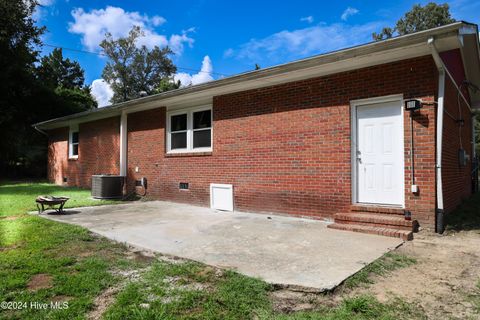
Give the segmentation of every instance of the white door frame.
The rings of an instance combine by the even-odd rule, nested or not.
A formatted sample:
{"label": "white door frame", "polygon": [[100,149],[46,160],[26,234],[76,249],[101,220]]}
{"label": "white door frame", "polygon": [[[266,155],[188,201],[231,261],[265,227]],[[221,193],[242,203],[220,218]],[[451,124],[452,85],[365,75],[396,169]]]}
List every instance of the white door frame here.
{"label": "white door frame", "polygon": [[[351,112],[351,180],[352,204],[359,204],[358,199],[358,178],[356,154],[357,146],[357,107],[367,105],[396,101],[400,101],[401,115],[402,118],[401,125],[403,151],[404,149],[404,117],[403,98],[403,94],[396,94],[392,95],[384,96],[362,99],[354,100],[350,100]],[[403,164],[402,176],[402,180],[401,182],[403,186],[402,199],[402,208],[405,208],[405,168]],[[405,163],[404,156],[401,162]],[[379,206],[383,206],[380,203]]]}

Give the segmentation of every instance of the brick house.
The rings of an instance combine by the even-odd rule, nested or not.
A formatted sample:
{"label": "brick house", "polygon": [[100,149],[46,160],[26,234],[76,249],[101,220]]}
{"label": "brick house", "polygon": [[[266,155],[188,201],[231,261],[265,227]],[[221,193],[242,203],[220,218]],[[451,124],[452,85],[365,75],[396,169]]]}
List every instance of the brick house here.
{"label": "brick house", "polygon": [[[410,238],[416,221],[423,228],[442,228],[443,213],[449,213],[472,193],[472,161],[474,157],[472,121],[472,110],[480,105],[480,63],[477,25],[458,22],[446,26],[316,56],[298,61],[163,93],[39,123],[33,126],[49,135],[48,177],[53,183],[90,188],[93,174],[114,174],[126,177],[126,193],[137,188],[135,182],[143,177],[148,179],[148,195],[152,198],[219,208],[291,215],[336,221],[329,226],[334,228]],[[420,109],[408,111],[406,106]],[[412,220],[405,219],[410,213]]]}

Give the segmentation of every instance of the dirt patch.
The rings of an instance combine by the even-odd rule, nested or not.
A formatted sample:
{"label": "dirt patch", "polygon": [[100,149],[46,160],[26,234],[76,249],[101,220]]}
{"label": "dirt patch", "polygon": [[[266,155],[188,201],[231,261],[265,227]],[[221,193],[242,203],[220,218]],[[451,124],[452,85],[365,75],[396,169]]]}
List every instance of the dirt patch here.
{"label": "dirt patch", "polygon": [[129,251],[127,254],[127,259],[130,259],[138,262],[145,263],[149,263],[155,260],[156,258],[154,253],[149,251],[137,250],[139,251]]}
{"label": "dirt patch", "polygon": [[82,252],[80,252],[80,253],[76,255],[79,257],[84,258],[89,257],[95,254],[95,252],[91,251],[86,251]]}
{"label": "dirt patch", "polygon": [[36,291],[40,289],[52,288],[52,281],[53,279],[51,275],[45,274],[35,274],[30,280],[27,285],[28,290],[31,291]]}
{"label": "dirt patch", "polygon": [[210,284],[208,283],[202,283],[185,279],[185,278],[178,276],[171,277],[167,276],[161,281],[166,284],[167,284],[170,290],[174,290],[197,291],[207,291],[212,289]]}
{"label": "dirt patch", "polygon": [[94,302],[94,306],[92,310],[87,314],[87,319],[91,320],[95,320],[100,319],[109,306],[114,302],[116,294],[120,291],[121,287],[117,285],[116,287],[112,287],[105,289],[100,295],[95,298]]}
{"label": "dirt patch", "polygon": [[316,309],[320,306],[335,306],[334,301],[327,295],[315,293],[304,292],[294,291],[287,289],[282,289],[271,292],[270,297],[273,307],[274,311],[278,313],[285,313],[287,314],[295,312],[304,311],[308,311]]}
{"label": "dirt patch", "polygon": [[23,242],[21,243],[14,244],[4,247],[0,247],[0,252],[12,250],[20,248],[23,246]]}
{"label": "dirt patch", "polygon": [[146,272],[149,268],[142,268],[144,269],[140,269],[124,270],[118,269],[111,271],[112,274],[124,278],[123,280],[128,282],[137,281],[141,279],[142,273]]}
{"label": "dirt patch", "polygon": [[174,256],[166,255],[157,255],[157,259],[161,261],[173,264],[181,264],[187,262],[188,260],[178,257]]}
{"label": "dirt patch", "polygon": [[140,280],[143,273],[149,270],[149,267],[146,268],[127,270],[116,269],[111,271],[113,275],[122,277],[122,280],[116,286],[110,287],[103,291],[100,295],[95,298],[94,302],[94,306],[87,316],[87,319],[92,320],[101,319],[103,315],[110,305],[114,303],[115,299],[117,293],[121,291],[125,286],[128,283],[136,282]]}
{"label": "dirt patch", "polygon": [[65,302],[71,300],[73,297],[65,295],[57,295],[59,296],[55,296],[51,298],[51,301],[54,302]]}
{"label": "dirt patch", "polygon": [[8,216],[0,217],[1,220],[10,221],[19,219],[24,217],[27,215],[11,215],[13,216]]}
{"label": "dirt patch", "polygon": [[213,274],[217,275],[215,274],[217,273],[215,268],[210,266],[205,266],[202,270],[198,272],[198,276],[203,277],[207,277]]}
{"label": "dirt patch", "polygon": [[417,234],[414,241],[408,242],[396,251],[415,258],[419,261],[411,266],[393,272],[388,276],[375,278],[373,284],[367,288],[355,290],[348,295],[356,295],[360,293],[371,293],[381,301],[384,302],[396,296],[416,305],[423,309],[429,319],[458,319],[475,318],[479,316],[475,307],[471,302],[469,296],[477,291],[476,285],[480,278],[480,234],[473,232],[463,232],[442,236],[426,233]]}

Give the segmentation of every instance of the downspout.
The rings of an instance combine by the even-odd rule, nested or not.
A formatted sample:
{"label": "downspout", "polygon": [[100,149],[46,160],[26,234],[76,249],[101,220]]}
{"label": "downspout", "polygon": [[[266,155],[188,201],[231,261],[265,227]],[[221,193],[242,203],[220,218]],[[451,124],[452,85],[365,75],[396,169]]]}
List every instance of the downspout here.
{"label": "downspout", "polygon": [[127,131],[128,133],[127,124],[127,114],[124,110],[121,115],[120,124],[120,176],[124,176],[124,181],[126,181],[127,173]]}
{"label": "downspout", "polygon": [[479,164],[480,162],[478,158],[477,160],[476,145],[476,134],[475,129],[476,117],[475,113],[472,113],[472,159],[471,164],[472,162],[472,168],[471,173],[474,178],[472,180],[472,194],[476,192],[478,192],[478,176]]}
{"label": "downspout", "polygon": [[477,156],[477,151],[475,147],[475,142],[477,137],[475,133],[475,124],[477,117],[474,112],[472,115],[472,151],[472,157],[474,160]]}
{"label": "downspout", "polygon": [[445,68],[434,42],[435,41],[433,37],[428,39],[428,44],[431,49],[431,53],[438,70],[438,90],[436,132],[436,199],[437,203],[436,207],[435,226],[436,232],[440,234],[444,232],[444,209],[443,194],[442,171],[442,149],[443,127],[444,104],[445,84]]}

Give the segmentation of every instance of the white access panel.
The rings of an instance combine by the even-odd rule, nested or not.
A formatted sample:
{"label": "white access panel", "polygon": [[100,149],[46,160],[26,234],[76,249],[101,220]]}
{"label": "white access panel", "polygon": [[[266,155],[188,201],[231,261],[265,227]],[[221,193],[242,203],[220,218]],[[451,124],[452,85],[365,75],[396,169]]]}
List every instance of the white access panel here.
{"label": "white access panel", "polygon": [[233,185],[229,184],[210,184],[210,196],[211,208],[219,210],[229,211],[233,211]]}

